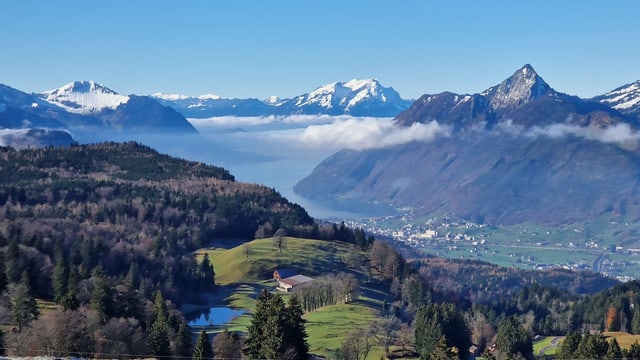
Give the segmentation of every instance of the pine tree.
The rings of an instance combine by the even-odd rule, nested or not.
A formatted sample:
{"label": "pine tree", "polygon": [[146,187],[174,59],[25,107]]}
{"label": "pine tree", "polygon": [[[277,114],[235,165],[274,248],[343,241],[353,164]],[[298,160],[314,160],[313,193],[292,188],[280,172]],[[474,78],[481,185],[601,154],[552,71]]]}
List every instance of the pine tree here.
{"label": "pine tree", "polygon": [[154,311],[155,318],[149,330],[148,337],[149,348],[151,349],[153,355],[160,357],[171,357],[171,352],[169,334],[168,313],[162,292],[156,291],[154,298]]}
{"label": "pine tree", "polygon": [[575,353],[579,345],[583,335],[579,332],[573,332],[569,331],[566,335],[564,339],[560,345],[558,350],[556,354],[556,358],[561,359],[575,359]]}
{"label": "pine tree", "polygon": [[93,290],[90,299],[91,307],[98,312],[102,323],[106,323],[111,313],[112,307],[112,302],[111,289],[107,282],[101,267],[97,267],[93,274]]}
{"label": "pine tree", "polygon": [[525,358],[529,358],[533,356],[533,348],[531,335],[526,330],[520,323],[516,317],[512,316],[502,322],[498,328],[496,339],[496,345],[499,350],[509,358],[512,358],[519,354]]}
{"label": "pine tree", "polygon": [[213,352],[211,344],[210,344],[208,336],[203,329],[200,333],[195,345],[192,360],[200,360],[213,359]]}
{"label": "pine tree", "polygon": [[202,283],[202,289],[207,290],[212,290],[214,286],[215,282],[215,274],[213,266],[210,261],[209,257],[206,252],[200,265],[200,275],[202,280],[201,285]]}
{"label": "pine tree", "polygon": [[[471,345],[470,332],[461,314],[455,308],[453,304],[444,303],[442,304],[435,304],[423,305],[419,310],[415,322],[415,347],[421,359],[427,359],[429,355],[435,348],[438,342],[444,336],[447,341],[447,348],[468,349]],[[466,351],[462,351],[458,356],[462,356]]]}
{"label": "pine tree", "polygon": [[1,252],[0,255],[0,293],[5,291],[7,287],[8,283],[7,279],[6,270],[5,257]]}
{"label": "pine tree", "polygon": [[308,336],[305,327],[305,321],[302,317],[304,313],[299,298],[296,296],[291,296],[288,303],[285,313],[284,336],[286,343],[286,348],[294,350],[297,358],[305,360],[309,358],[309,345],[306,340]]}
{"label": "pine tree", "polygon": [[186,323],[182,322],[179,327],[178,331],[176,335],[175,344],[175,353],[176,357],[182,357],[186,358],[193,354],[192,335]]}
{"label": "pine tree", "polygon": [[53,277],[54,301],[59,304],[60,304],[63,298],[68,292],[67,286],[69,281],[68,277],[69,275],[69,271],[60,242],[57,242],[56,245],[55,254],[54,259],[55,257],[56,266],[53,273]]}
{"label": "pine tree", "polygon": [[631,325],[631,333],[634,334],[640,334],[640,304],[634,306],[634,310]]}
{"label": "pine tree", "polygon": [[23,267],[21,261],[21,256],[17,238],[12,238],[8,246],[5,256],[6,278],[9,283],[19,283],[22,272]]}
{"label": "pine tree", "polygon": [[269,303],[274,296],[265,289],[261,291],[257,299],[255,311],[248,329],[243,353],[250,358],[261,358],[262,343],[262,339],[266,330],[265,329],[269,314]]}

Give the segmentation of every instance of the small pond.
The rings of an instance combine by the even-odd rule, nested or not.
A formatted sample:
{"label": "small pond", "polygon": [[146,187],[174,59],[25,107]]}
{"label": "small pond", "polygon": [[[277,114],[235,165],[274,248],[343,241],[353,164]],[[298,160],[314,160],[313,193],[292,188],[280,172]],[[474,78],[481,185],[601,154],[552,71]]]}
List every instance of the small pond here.
{"label": "small pond", "polygon": [[240,309],[236,309],[228,307],[213,307],[209,309],[201,312],[190,314],[189,321],[188,325],[192,327],[206,326],[223,325],[228,323],[236,317],[242,315],[247,311]]}

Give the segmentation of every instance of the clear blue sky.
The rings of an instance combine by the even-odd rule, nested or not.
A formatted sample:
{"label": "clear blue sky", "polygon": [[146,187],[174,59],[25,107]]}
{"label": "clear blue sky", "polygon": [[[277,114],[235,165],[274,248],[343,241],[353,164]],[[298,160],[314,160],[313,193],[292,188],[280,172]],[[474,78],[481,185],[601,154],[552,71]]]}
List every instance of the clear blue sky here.
{"label": "clear blue sky", "polygon": [[418,98],[421,94],[448,91],[473,94],[499,82],[529,62],[551,86],[560,91],[585,97],[602,93],[640,78],[640,0],[443,1],[415,0],[331,0],[315,1],[213,0],[191,1],[129,0],[90,1],[86,0],[53,1],[1,0],[0,5],[0,82],[25,91],[36,92],[58,87],[74,80],[95,80],[123,94],[160,92],[193,95],[212,93],[228,97],[292,97],[330,82],[375,77],[385,85],[394,87],[404,98]]}

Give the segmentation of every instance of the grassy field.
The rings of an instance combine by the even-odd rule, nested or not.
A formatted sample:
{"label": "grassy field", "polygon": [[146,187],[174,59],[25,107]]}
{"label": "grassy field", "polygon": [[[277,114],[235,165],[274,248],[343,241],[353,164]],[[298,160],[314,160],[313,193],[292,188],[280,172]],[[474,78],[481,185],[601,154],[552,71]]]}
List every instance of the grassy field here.
{"label": "grassy field", "polygon": [[[379,315],[378,311],[360,304],[350,304],[346,305],[341,305],[327,306],[312,312],[306,314],[304,318],[308,321],[307,328],[309,336],[309,342],[312,353],[324,356],[328,358],[335,358],[335,350],[339,349],[344,339],[351,330],[359,328],[366,328],[369,323]],[[379,359],[383,352],[381,348],[376,348],[368,357],[372,359]]]}
{"label": "grassy field", "polygon": [[627,333],[621,332],[604,332],[603,335],[607,338],[615,338],[622,349],[626,349],[630,347],[636,341],[640,343],[640,335],[635,335]]}
{"label": "grassy field", "polygon": [[[255,299],[262,289],[274,290],[275,282],[271,279],[274,270],[278,268],[290,268],[297,269],[299,273],[313,277],[344,271],[354,273],[361,281],[361,295],[354,303],[327,306],[306,314],[308,338],[312,353],[330,358],[334,357],[349,332],[359,328],[366,328],[370,322],[378,316],[384,300],[390,298],[387,287],[375,282],[362,284],[365,275],[348,268],[342,261],[351,245],[346,243],[304,239],[286,237],[282,252],[278,251],[271,238],[256,240],[228,248],[216,248],[202,249],[196,252],[199,261],[207,253],[214,266],[217,284],[221,286],[220,296],[213,295],[209,306],[229,306],[249,311],[225,325],[209,329],[210,333],[225,330],[245,332],[251,320],[251,313],[255,307]],[[367,358],[378,359],[383,355],[383,349],[375,346]],[[281,293],[285,298],[289,295]]]}
{"label": "grassy field", "polygon": [[[540,355],[541,350],[546,348],[544,355],[555,355],[557,351],[557,347],[553,346],[551,342],[555,337],[551,336],[547,337],[545,337],[540,340],[533,343],[533,354],[536,356]],[[561,340],[557,343],[559,344]]]}

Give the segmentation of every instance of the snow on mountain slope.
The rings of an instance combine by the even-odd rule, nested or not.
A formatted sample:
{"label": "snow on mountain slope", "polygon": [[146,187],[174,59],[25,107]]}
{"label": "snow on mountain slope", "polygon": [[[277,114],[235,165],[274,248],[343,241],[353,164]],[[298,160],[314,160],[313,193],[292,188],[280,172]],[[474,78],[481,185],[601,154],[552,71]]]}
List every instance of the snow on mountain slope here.
{"label": "snow on mountain slope", "polygon": [[593,98],[597,101],[611,107],[624,113],[635,113],[640,112],[640,80],[636,81],[636,82],[619,87],[603,95]]}
{"label": "snow on mountain slope", "polygon": [[106,109],[115,110],[119,105],[129,102],[129,97],[121,95],[108,88],[103,85],[90,81],[75,81],[60,88],[47,91],[41,94],[41,98],[51,103],[62,107],[67,111],[80,114],[87,114],[96,112],[100,112]]}
{"label": "snow on mountain slope", "polygon": [[354,79],[347,82],[336,82],[322,86],[313,91],[308,94],[300,95],[294,99],[296,107],[302,107],[314,105],[327,109],[340,108],[347,112],[354,107],[363,102],[373,102],[386,103],[392,100],[401,100],[399,94],[391,88],[385,88],[375,79],[358,80]]}

